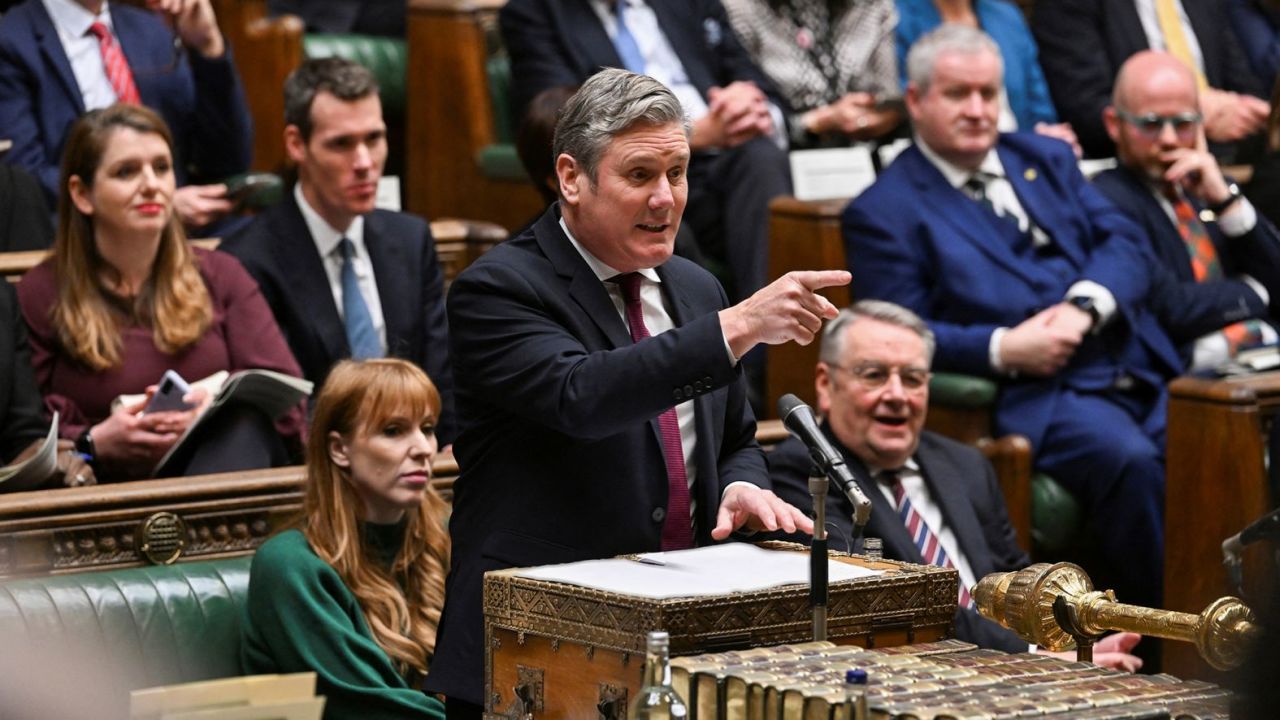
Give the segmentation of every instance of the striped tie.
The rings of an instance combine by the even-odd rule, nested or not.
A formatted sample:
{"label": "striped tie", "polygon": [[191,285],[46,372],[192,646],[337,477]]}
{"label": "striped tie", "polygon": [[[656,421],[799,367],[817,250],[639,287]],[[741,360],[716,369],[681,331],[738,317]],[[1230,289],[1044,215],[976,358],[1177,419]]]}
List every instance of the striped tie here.
{"label": "striped tie", "polygon": [[[669,499],[662,534],[662,551],[675,550],[693,547],[689,490],[682,443],[676,409],[672,406],[662,413],[658,418],[664,458],[668,476]],[[640,294],[641,274],[632,272],[614,278],[620,287],[625,303],[626,315],[633,343],[651,336],[643,318],[643,310]]]}
{"label": "striped tie", "polygon": [[[890,487],[894,500],[895,509],[924,560],[926,564],[949,568],[955,567],[936,536],[930,529],[924,519],[915,509],[906,494],[897,472],[892,470],[881,472],[878,479]],[[961,580],[958,601],[962,607],[973,607],[973,602],[968,589]]]}
{"label": "striped tie", "polygon": [[89,32],[97,37],[106,75],[116,95],[118,103],[140,104],[140,97],[127,60],[111,33],[103,23],[95,22],[89,27]]}

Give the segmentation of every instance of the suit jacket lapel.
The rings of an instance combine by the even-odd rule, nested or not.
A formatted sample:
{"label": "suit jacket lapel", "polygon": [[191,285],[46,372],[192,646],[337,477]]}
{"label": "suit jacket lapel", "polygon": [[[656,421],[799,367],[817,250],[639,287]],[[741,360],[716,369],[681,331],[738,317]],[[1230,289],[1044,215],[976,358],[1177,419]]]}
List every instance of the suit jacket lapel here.
{"label": "suit jacket lapel", "polygon": [[984,209],[977,203],[949,184],[939,170],[917,149],[913,148],[902,155],[897,161],[907,160],[908,175],[922,197],[927,197],[938,215],[962,238],[991,260],[1028,283],[1034,283],[1035,279],[1027,273],[1025,264],[1015,257],[1009,245],[997,238]]}
{"label": "suit jacket lapel", "polygon": [[376,282],[385,325],[388,354],[403,346],[401,341],[408,342],[412,340],[412,314],[421,310],[417,303],[409,301],[414,296],[410,282],[414,266],[407,255],[403,244],[385,235],[381,222],[376,214],[365,215],[364,230],[364,242],[369,255]]}
{"label": "suit jacket lapel", "polygon": [[[860,459],[845,448],[833,434],[828,424],[824,422],[822,429],[834,446],[842,450],[848,467],[862,491],[872,502],[872,513],[864,532],[865,536],[882,538],[884,555],[923,565],[923,559],[894,508]],[[839,502],[840,507],[852,509],[852,502]],[[830,487],[828,492],[841,493],[840,488]]]}
{"label": "suit jacket lapel", "polygon": [[997,144],[997,152],[1004,167],[1007,177],[1028,217],[1034,225],[1047,233],[1060,251],[1067,257],[1077,269],[1085,265],[1084,249],[1071,242],[1063,242],[1071,236],[1066,230],[1069,220],[1051,215],[1060,205],[1049,193],[1047,181],[1041,180],[1045,173],[1040,169],[1026,164],[1021,156],[1007,151]]}
{"label": "suit jacket lapel", "polygon": [[591,6],[589,0],[571,0],[562,4],[566,15],[566,26],[572,34],[571,39],[566,41],[570,47],[581,47],[585,52],[588,67],[584,68],[586,74],[593,74],[599,67],[624,67],[613,43],[599,17]]}
{"label": "suit jacket lapel", "polygon": [[939,461],[927,439],[923,438],[915,456],[921,468],[925,483],[933,500],[940,508],[945,524],[952,532],[975,577],[981,578],[991,571],[987,564],[990,554],[985,548],[985,542],[980,524],[968,499],[961,490],[965,485],[962,479],[956,476],[954,467],[947,463]]}
{"label": "suit jacket lapel", "polygon": [[678,57],[690,82],[705,96],[710,87],[717,84],[706,65],[700,50],[706,43],[699,33],[704,32],[704,26],[689,14],[689,0],[647,0],[653,10],[662,30],[672,48]]}
{"label": "suit jacket lapel", "polygon": [[62,46],[55,27],[43,5],[40,1],[27,4],[32,17],[35,39],[45,60],[54,71],[65,93],[72,99],[78,115],[85,113],[84,101],[68,59]]}
{"label": "suit jacket lapel", "polygon": [[535,237],[541,250],[560,276],[566,279],[569,294],[591,320],[605,335],[613,347],[624,347],[632,343],[630,333],[606,289],[571,243],[559,226],[558,204],[548,209],[535,225]]}
{"label": "suit jacket lapel", "polygon": [[328,280],[328,274],[291,191],[288,192],[273,219],[273,238],[277,262],[294,306],[300,310],[299,317],[309,319],[309,333],[317,337],[330,357],[338,358],[350,355],[344,324],[334,299]]}

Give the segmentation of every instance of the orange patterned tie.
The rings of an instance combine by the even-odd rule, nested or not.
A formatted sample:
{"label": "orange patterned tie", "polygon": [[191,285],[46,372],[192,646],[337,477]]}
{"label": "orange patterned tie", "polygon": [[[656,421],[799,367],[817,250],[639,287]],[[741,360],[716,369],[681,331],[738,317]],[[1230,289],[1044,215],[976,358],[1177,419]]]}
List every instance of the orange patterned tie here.
{"label": "orange patterned tie", "polygon": [[[1197,282],[1220,280],[1223,276],[1223,271],[1213,243],[1204,224],[1200,221],[1194,208],[1180,193],[1167,191],[1166,196],[1173,205],[1179,232],[1185,244]],[[1233,358],[1241,348],[1261,344],[1262,340],[1260,324],[1254,319],[1225,326],[1222,331],[1227,340],[1230,354]]]}
{"label": "orange patterned tie", "polygon": [[130,104],[141,104],[139,94],[126,58],[111,33],[102,22],[93,22],[88,31],[97,37],[106,75],[117,96],[117,101]]}

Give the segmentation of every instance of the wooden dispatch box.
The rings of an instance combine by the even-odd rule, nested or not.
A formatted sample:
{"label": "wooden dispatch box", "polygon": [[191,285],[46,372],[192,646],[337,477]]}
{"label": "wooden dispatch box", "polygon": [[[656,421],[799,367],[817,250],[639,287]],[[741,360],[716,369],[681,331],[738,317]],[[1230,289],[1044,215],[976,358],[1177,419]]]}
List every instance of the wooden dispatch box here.
{"label": "wooden dispatch box", "polygon": [[[795,585],[754,592],[658,600],[518,576],[519,568],[486,573],[484,583],[486,717],[521,717],[516,708],[526,707],[540,719],[625,718],[630,701],[640,687],[648,631],[668,631],[672,656],[812,641],[812,615],[808,602],[808,587]],[[957,602],[959,575],[952,569],[831,553],[831,559],[883,571],[881,575],[830,583],[828,605],[828,639],[838,644],[880,648],[949,638]],[[806,547],[788,543],[767,542],[760,545],[779,552],[809,552]]]}

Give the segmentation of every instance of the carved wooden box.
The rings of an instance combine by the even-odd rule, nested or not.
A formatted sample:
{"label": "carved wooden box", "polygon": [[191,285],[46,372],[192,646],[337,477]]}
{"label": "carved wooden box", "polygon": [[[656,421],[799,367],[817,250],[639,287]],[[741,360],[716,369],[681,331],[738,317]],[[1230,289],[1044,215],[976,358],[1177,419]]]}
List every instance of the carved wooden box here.
{"label": "carved wooden box", "polygon": [[[661,600],[623,595],[580,586],[521,577],[513,569],[486,573],[484,589],[486,659],[485,663],[486,713],[488,717],[521,717],[526,709],[539,718],[626,718],[628,704],[639,688],[648,631],[668,631],[672,656],[808,641],[813,638],[807,586],[792,586],[757,592]],[[955,570],[832,553],[832,559],[882,570],[882,575],[831,583],[828,604],[828,639],[836,643],[880,647],[933,641],[950,635],[959,583]],[[765,542],[770,549],[795,553],[801,546]]]}

